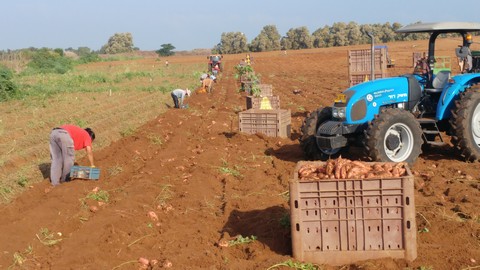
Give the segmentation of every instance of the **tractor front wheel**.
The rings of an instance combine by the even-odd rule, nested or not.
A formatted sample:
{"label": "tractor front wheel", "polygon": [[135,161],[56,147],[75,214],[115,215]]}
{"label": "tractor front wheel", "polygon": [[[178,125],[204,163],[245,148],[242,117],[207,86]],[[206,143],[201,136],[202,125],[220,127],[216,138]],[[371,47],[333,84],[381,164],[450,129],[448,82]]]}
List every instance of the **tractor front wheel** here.
{"label": "tractor front wheel", "polygon": [[313,160],[326,160],[339,154],[341,149],[320,149],[317,145],[316,137],[315,136],[320,125],[327,121],[331,119],[332,113],[332,107],[325,107],[325,108],[317,110],[311,113],[305,120],[301,128],[300,145],[305,154],[308,159]]}
{"label": "tractor front wheel", "polygon": [[454,133],[451,141],[454,146],[467,161],[475,161],[480,160],[480,92],[480,88],[476,86],[476,89],[470,89],[460,94],[460,99],[455,102],[455,106],[452,110],[452,118],[450,119],[450,123],[453,129]]}
{"label": "tractor front wheel", "polygon": [[405,162],[413,164],[422,151],[421,146],[423,142],[422,135],[422,130],[419,123],[410,112],[400,109],[390,109],[382,110],[369,125],[366,131],[366,148],[370,157],[375,161],[388,162]]}

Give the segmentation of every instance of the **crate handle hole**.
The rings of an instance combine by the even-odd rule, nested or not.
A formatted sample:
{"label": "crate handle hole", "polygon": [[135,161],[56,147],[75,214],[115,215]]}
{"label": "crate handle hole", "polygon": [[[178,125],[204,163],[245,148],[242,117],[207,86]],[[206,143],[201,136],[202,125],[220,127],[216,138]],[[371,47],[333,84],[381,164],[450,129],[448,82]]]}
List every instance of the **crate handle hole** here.
{"label": "crate handle hole", "polygon": [[297,222],[295,228],[296,226],[296,230],[297,232],[300,231],[300,227],[298,223]]}
{"label": "crate handle hole", "polygon": [[298,202],[296,199],[294,202],[294,206],[297,210],[298,208]]}
{"label": "crate handle hole", "polygon": [[410,197],[406,197],[406,205],[410,205],[409,198]]}
{"label": "crate handle hole", "polygon": [[322,249],[318,246],[315,248],[318,250]]}
{"label": "crate handle hole", "polygon": [[407,221],[407,229],[410,229],[411,225],[410,226],[410,221]]}

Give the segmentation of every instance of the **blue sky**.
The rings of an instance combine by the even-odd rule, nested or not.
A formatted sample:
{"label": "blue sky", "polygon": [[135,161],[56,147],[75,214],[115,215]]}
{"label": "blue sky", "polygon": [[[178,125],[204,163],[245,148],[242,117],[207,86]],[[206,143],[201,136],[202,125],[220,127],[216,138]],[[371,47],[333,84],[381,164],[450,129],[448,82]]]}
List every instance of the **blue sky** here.
{"label": "blue sky", "polygon": [[480,4],[477,0],[464,0],[457,4],[451,0],[397,0],[393,1],[385,0],[343,0],[334,1],[312,0],[244,0],[240,1],[156,0],[13,0],[5,0],[1,6],[3,12],[0,18],[0,50],[34,47],[62,48],[86,46],[96,51],[107,42],[109,37],[116,33],[130,32],[133,37],[134,45],[142,50],[158,50],[161,44],[170,43],[178,50],[189,50],[197,48],[211,48],[220,41],[222,32],[244,32],[249,42],[258,35],[265,25],[275,25],[282,36],[291,28],[306,26],[311,33],[321,27],[338,22],[348,22],[353,21],[359,24],[390,23],[398,22],[404,25],[419,21],[427,22],[454,21],[480,22],[478,15]]}

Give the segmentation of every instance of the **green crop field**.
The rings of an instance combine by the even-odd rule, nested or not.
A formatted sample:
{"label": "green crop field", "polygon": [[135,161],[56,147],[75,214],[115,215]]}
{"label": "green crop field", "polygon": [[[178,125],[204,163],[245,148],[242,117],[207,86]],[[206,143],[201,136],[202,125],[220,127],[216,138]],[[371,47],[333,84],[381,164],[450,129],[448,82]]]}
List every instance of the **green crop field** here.
{"label": "green crop field", "polygon": [[[77,66],[72,70],[64,74],[47,74],[15,75],[14,80],[19,88],[19,97],[0,103],[0,201],[7,202],[20,192],[34,183],[48,179],[50,162],[49,146],[48,142],[50,130],[54,127],[67,123],[78,125],[82,127],[90,127],[96,132],[97,138],[93,145],[94,149],[100,149],[119,139],[132,133],[140,126],[165,111],[172,102],[169,93],[176,88],[195,88],[204,63],[194,60],[170,64],[168,68],[161,64],[155,58],[139,59],[91,63]],[[84,155],[84,151],[78,151],[77,160]]]}

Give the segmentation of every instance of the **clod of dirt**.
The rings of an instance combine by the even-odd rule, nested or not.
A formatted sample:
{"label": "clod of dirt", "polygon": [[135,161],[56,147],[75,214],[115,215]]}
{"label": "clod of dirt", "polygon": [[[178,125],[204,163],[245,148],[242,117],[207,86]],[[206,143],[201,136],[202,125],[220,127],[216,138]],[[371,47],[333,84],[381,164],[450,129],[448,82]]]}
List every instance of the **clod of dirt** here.
{"label": "clod of dirt", "polygon": [[95,213],[98,211],[98,207],[93,205],[89,207],[90,212]]}

